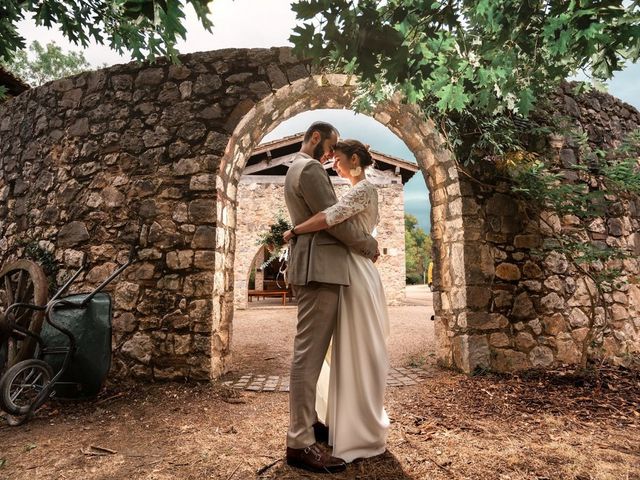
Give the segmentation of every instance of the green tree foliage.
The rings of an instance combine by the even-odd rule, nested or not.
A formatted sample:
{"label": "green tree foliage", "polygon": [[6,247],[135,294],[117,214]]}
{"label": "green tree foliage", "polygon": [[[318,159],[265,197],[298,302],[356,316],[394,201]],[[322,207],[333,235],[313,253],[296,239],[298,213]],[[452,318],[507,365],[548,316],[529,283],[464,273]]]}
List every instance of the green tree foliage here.
{"label": "green tree foliage", "polygon": [[426,270],[431,259],[431,250],[432,244],[430,236],[424,232],[424,230],[418,226],[418,222],[416,217],[409,214],[405,214],[405,251],[406,273],[408,283],[423,283]]}
{"label": "green tree foliage", "polygon": [[186,4],[192,5],[202,25],[209,31],[212,25],[207,17],[209,0],[41,0],[37,1],[3,0],[0,4],[0,59],[10,62],[17,51],[25,49],[25,40],[17,31],[17,22],[33,16],[36,25],[48,27],[58,26],[65,37],[75,44],[87,47],[91,39],[99,44],[107,45],[119,53],[130,52],[135,59],[142,60],[168,55],[174,57],[177,53],[175,46],[178,40],[185,37],[186,31],[183,24],[185,16],[184,9]]}
{"label": "green tree foliage", "polygon": [[33,41],[29,48],[31,55],[25,50],[18,51],[10,63],[1,62],[7,69],[28,83],[33,86],[39,86],[49,81],[77,74],[87,70],[91,67],[85,58],[82,52],[65,52],[52,41],[43,46],[37,41]]}
{"label": "green tree foliage", "polygon": [[326,65],[355,73],[364,81],[360,107],[365,108],[396,91],[402,92],[410,103],[418,103],[429,117],[437,121],[455,149],[460,161],[465,161],[478,154],[500,154],[519,143],[511,118],[529,115],[538,99],[570,75],[582,70],[600,80],[606,80],[627,61],[640,59],[640,1],[590,0],[392,0],[381,2],[374,0],[299,0],[293,7],[300,22],[291,38],[298,53],[318,60]]}

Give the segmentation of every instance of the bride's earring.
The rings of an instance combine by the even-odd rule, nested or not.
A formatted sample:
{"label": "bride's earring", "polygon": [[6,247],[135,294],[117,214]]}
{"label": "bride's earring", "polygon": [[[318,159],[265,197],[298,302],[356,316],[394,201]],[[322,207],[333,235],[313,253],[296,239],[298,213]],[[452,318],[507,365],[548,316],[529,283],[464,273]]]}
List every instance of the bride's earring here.
{"label": "bride's earring", "polygon": [[351,169],[350,170],[350,175],[353,177],[359,177],[362,173],[362,168],[359,166],[356,167]]}

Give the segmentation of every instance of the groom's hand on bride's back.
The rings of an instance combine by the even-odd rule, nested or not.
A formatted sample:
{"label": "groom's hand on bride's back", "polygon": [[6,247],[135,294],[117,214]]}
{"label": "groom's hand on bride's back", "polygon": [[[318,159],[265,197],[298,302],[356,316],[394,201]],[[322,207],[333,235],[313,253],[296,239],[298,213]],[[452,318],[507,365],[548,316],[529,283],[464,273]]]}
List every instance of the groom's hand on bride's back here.
{"label": "groom's hand on bride's back", "polygon": [[378,260],[380,256],[380,252],[379,247],[376,251],[375,255],[373,256],[372,260],[374,263]]}

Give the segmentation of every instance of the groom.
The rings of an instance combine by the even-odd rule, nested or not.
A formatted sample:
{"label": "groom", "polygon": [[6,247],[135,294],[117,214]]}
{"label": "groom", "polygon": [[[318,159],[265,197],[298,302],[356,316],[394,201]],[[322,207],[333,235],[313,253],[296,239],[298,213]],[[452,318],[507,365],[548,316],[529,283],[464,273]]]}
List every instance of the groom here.
{"label": "groom", "polygon": [[[313,424],[317,421],[315,409],[316,386],[323,361],[337,322],[339,296],[341,287],[350,285],[347,257],[348,248],[371,259],[377,259],[377,242],[372,236],[362,232],[348,220],[327,230],[295,237],[291,240],[287,274],[298,304],[298,318],[290,380],[290,423],[287,435],[287,464],[317,472],[337,472],[345,469],[346,465],[343,460],[331,456],[316,443]],[[331,158],[338,139],[338,131],[331,125],[324,122],[315,122],[306,131],[300,151],[294,157],[285,179],[285,199],[295,234],[295,225],[336,203],[337,199],[328,175],[322,164]]]}

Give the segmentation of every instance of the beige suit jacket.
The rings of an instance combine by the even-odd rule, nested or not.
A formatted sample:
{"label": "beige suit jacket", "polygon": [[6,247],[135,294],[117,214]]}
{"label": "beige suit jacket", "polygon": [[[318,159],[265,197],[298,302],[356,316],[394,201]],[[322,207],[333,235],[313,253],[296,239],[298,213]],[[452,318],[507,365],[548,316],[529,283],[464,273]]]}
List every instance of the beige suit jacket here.
{"label": "beige suit jacket", "polygon": [[[349,219],[326,230],[309,234],[299,235],[291,240],[289,246],[290,250],[287,273],[288,281],[293,285],[306,285],[310,282],[318,282],[343,285],[350,285],[347,260],[348,248],[368,258],[373,258],[377,250],[377,241],[371,236],[355,226]],[[299,151],[294,158],[285,178],[285,200],[293,225],[299,224],[315,214],[337,203],[337,198],[327,173],[320,162]]]}

